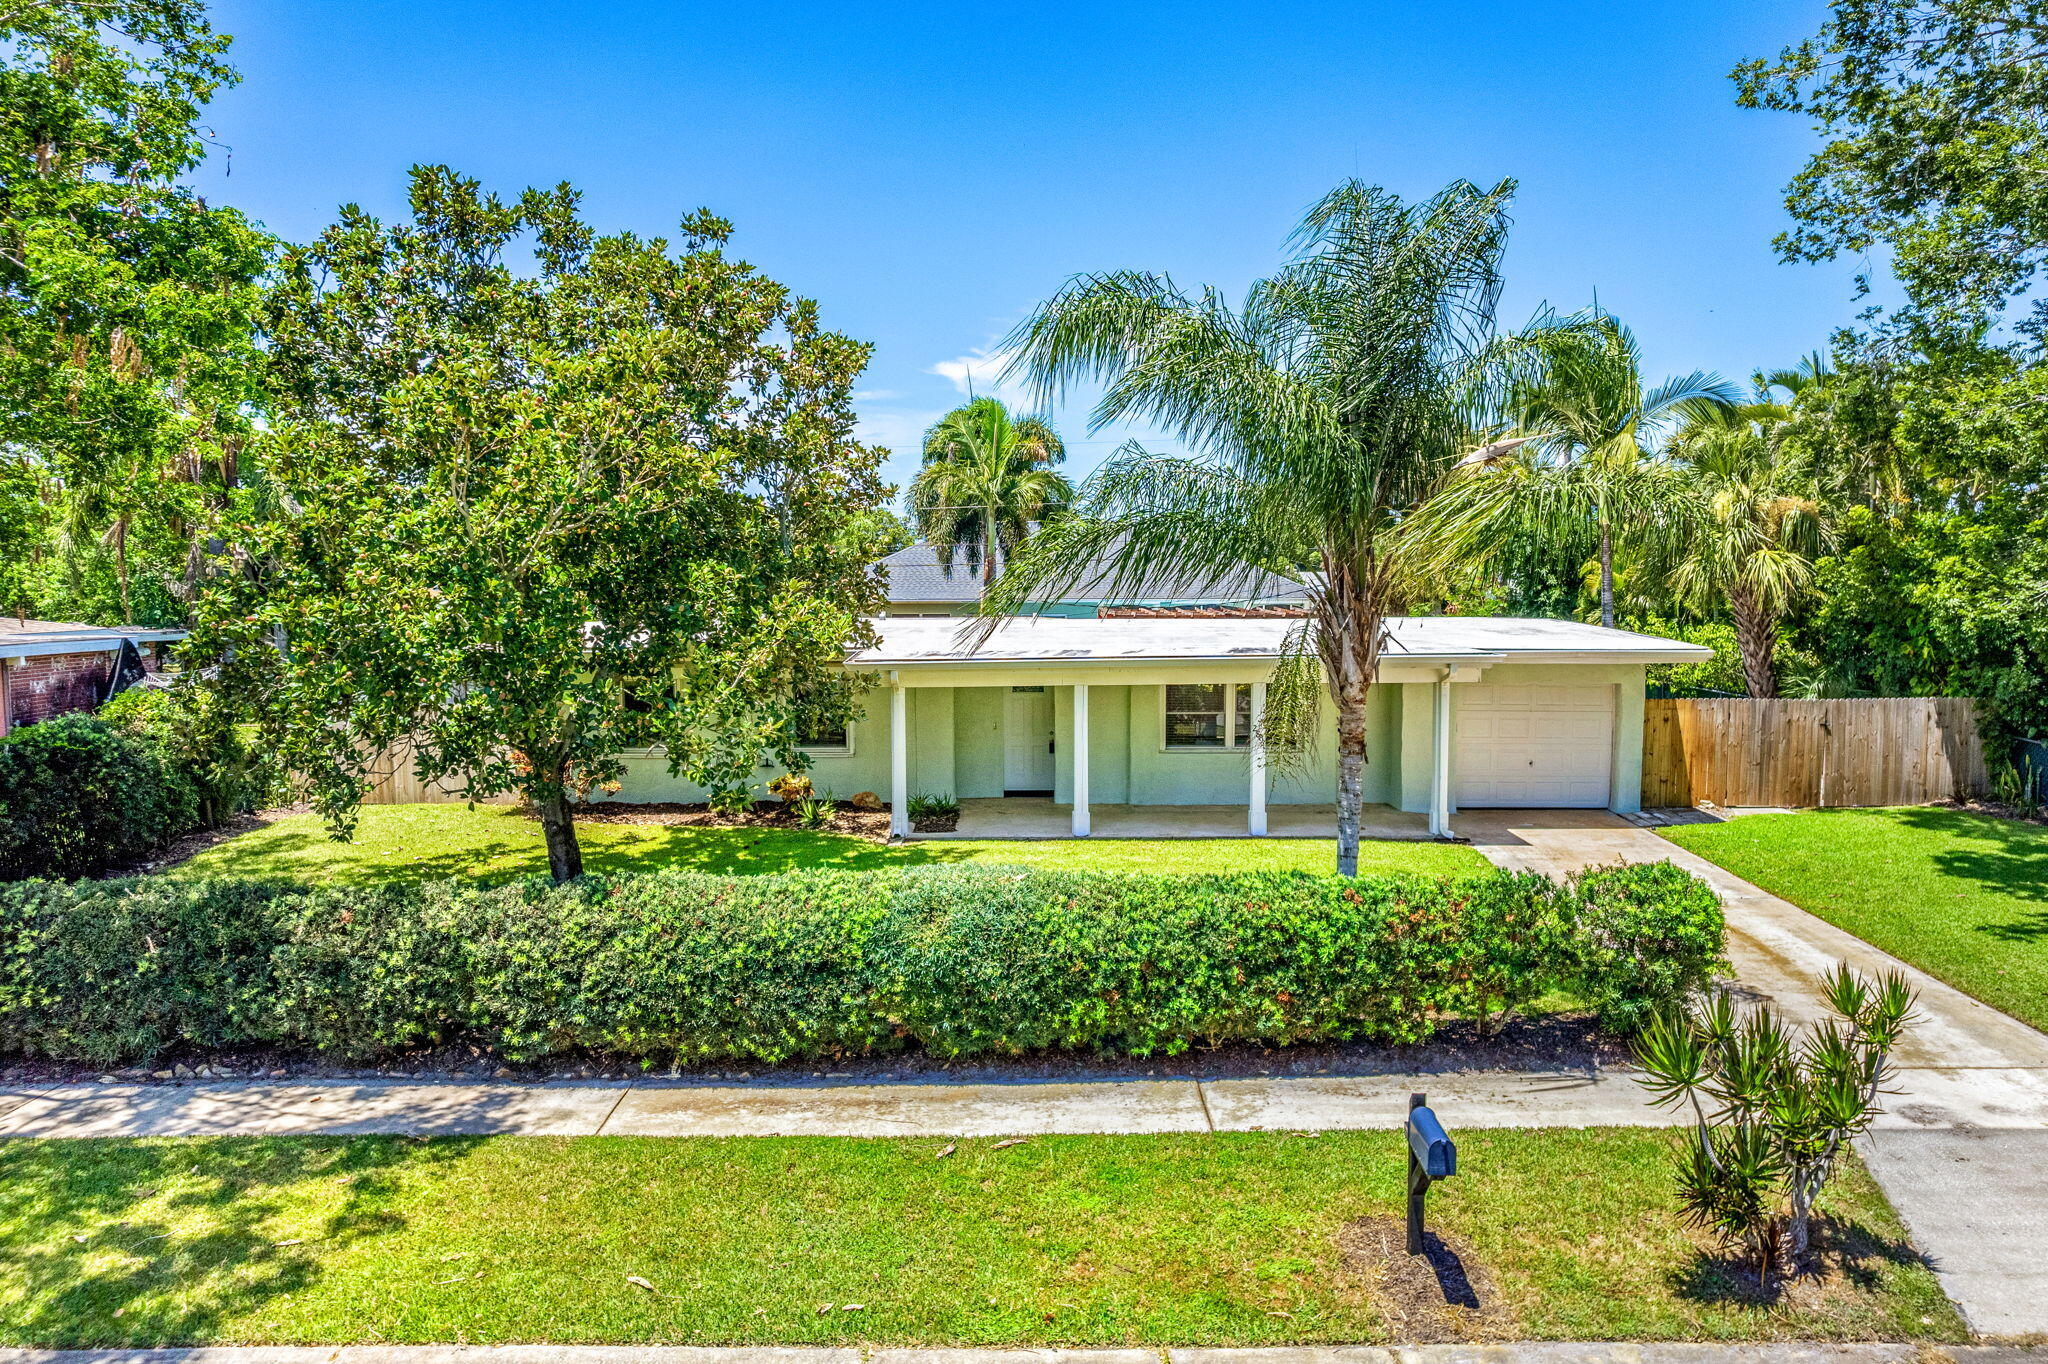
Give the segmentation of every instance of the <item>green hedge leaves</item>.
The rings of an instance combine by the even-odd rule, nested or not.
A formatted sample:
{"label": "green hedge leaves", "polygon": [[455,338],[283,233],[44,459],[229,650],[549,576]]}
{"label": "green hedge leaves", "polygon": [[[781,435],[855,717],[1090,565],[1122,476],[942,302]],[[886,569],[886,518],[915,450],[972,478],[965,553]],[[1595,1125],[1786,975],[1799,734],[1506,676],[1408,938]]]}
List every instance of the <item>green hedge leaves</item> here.
{"label": "green hedge leaves", "polygon": [[1597,870],[1570,884],[1503,872],[1461,879],[1257,873],[1178,877],[987,867],[725,876],[673,872],[482,888],[462,881],[338,888],[156,879],[0,885],[0,1050],[113,1066],[177,1046],[269,1045],[353,1060],[461,1040],[518,1062],[583,1051],[651,1058],[779,1060],[867,1053],[916,1044],[946,1056],[1074,1048],[1153,1054],[1216,1041],[1425,1040],[1451,1014],[1490,1023],[1541,995],[1565,990],[1625,1028],[1703,986],[1720,965],[1721,907],[1704,884],[1665,865]]}

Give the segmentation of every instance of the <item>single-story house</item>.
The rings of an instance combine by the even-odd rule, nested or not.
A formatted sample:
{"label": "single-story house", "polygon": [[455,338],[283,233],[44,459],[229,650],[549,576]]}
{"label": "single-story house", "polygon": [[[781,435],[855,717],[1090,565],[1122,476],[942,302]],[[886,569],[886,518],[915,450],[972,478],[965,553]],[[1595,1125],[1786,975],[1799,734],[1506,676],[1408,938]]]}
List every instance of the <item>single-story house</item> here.
{"label": "single-story house", "polygon": [[[879,641],[846,661],[877,681],[852,724],[806,743],[815,788],[841,797],[872,790],[890,802],[897,833],[909,832],[908,800],[926,792],[965,800],[1015,798],[1065,807],[1075,837],[1093,832],[1092,807],[1242,806],[1244,833],[1266,835],[1273,807],[1328,807],[1335,794],[1334,707],[1324,704],[1322,739],[1300,764],[1274,764],[1262,750],[1257,727],[1268,687],[1298,612],[1189,606],[1006,618],[979,646],[969,647],[958,616],[888,616],[874,622]],[[1589,807],[1630,813],[1639,807],[1645,666],[1704,660],[1711,652],[1696,645],[1570,621],[1489,617],[1394,618],[1370,700],[1365,801],[1409,815],[1442,837],[1459,807]],[[628,775],[614,800],[698,801],[704,794],[670,776],[660,753],[627,754]]]}
{"label": "single-story house", "polygon": [[60,714],[96,708],[111,695],[125,646],[133,646],[132,661],[148,673],[158,670],[168,644],[184,637],[185,630],[98,626],[0,616],[0,735]]}

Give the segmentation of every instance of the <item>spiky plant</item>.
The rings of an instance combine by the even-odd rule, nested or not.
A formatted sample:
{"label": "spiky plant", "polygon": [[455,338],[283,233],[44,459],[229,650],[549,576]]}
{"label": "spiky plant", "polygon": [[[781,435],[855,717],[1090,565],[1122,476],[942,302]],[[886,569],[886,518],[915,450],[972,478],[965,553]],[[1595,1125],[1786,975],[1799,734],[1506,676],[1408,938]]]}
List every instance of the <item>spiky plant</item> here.
{"label": "spiky plant", "polygon": [[1686,1103],[1692,1111],[1694,1133],[1679,1155],[1677,1188],[1686,1219],[1748,1250],[1763,1283],[1784,1250],[1795,1266],[1810,1250],[1813,1212],[1846,1147],[1873,1120],[1893,1049],[1914,1015],[1915,996],[1901,974],[1890,973],[1873,983],[1840,964],[1823,982],[1822,995],[1836,1016],[1797,1039],[1768,1006],[1741,1017],[1724,993],[1693,1012],[1659,1019],[1638,1037],[1637,1057],[1656,1105]]}
{"label": "spiky plant", "polygon": [[1194,451],[1183,457],[1126,445],[1084,487],[1076,513],[1033,539],[984,601],[988,614],[1011,613],[1059,594],[1107,565],[1107,595],[1130,593],[1155,574],[1203,577],[1248,590],[1258,567],[1301,575],[1308,594],[1309,617],[1291,637],[1267,710],[1269,745],[1279,756],[1305,754],[1321,698],[1334,699],[1338,749],[1338,871],[1355,873],[1366,746],[1366,697],[1377,674],[1386,617],[1402,606],[1402,518],[1437,489],[1459,454],[1472,390],[1485,381],[1512,181],[1485,190],[1461,180],[1420,204],[1351,180],[1313,206],[1294,236],[1295,255],[1275,276],[1254,284],[1235,310],[1212,288],[1189,293],[1163,275],[1131,271],[1076,277],[1012,335],[1017,368],[1051,397],[1079,380],[1104,383],[1093,424],[1136,418],[1154,422]]}

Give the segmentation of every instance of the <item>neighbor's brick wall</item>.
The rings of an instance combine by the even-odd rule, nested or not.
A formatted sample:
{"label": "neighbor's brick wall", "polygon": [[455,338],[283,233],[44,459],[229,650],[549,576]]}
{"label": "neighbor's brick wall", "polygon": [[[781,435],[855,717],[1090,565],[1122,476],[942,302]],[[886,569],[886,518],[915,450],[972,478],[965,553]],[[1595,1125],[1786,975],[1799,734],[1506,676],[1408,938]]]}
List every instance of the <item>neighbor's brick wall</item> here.
{"label": "neighbor's brick wall", "polygon": [[116,654],[96,652],[39,657],[8,663],[8,692],[11,702],[10,726],[17,728],[68,712],[92,709],[101,701]]}

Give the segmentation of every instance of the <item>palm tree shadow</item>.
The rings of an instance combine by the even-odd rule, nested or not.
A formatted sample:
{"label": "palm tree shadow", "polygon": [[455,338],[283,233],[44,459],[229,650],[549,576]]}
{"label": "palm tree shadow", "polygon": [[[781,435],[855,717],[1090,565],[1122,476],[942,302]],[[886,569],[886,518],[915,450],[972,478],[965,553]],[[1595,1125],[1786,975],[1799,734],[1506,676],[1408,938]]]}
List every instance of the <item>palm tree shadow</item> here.
{"label": "palm tree shadow", "polygon": [[[11,1202],[20,1210],[0,1249],[19,1298],[6,1330],[9,1342],[56,1348],[201,1344],[264,1303],[305,1289],[320,1278],[322,1259],[347,1246],[400,1232],[407,1221],[384,1206],[399,1167],[463,1159],[479,1139],[222,1138],[156,1143],[83,1139],[22,1140],[0,1145],[0,1212]],[[300,1225],[285,1221],[287,1190],[311,1181],[329,1182],[343,1193],[319,1221]],[[176,1191],[141,1218],[134,1211],[169,1186]]]}
{"label": "palm tree shadow", "polygon": [[1776,1271],[1761,1284],[1749,1258],[1731,1253],[1698,1251],[1690,1262],[1667,1276],[1675,1294],[1691,1301],[1736,1307],[1767,1308],[1778,1306],[1798,1285],[1838,1282],[1860,1293],[1882,1288],[1886,1267],[1915,1266],[1932,1270],[1935,1261],[1905,1240],[1882,1237],[1861,1222],[1820,1218],[1813,1224],[1810,1254],[1798,1272]]}

